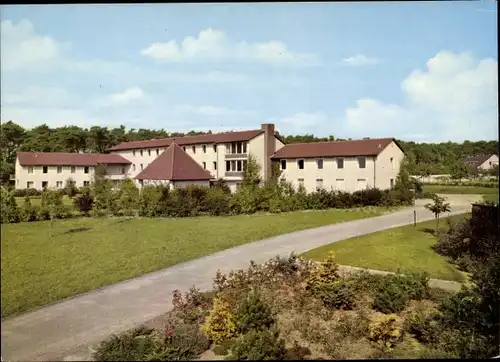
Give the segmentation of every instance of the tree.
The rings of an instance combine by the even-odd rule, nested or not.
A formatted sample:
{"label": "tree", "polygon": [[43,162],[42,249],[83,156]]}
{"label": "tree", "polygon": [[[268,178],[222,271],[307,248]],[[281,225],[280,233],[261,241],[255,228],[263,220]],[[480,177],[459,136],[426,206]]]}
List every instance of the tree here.
{"label": "tree", "polygon": [[260,174],[261,169],[259,164],[257,162],[256,158],[251,153],[249,155],[246,168],[243,171],[243,177],[242,186],[246,186],[255,187],[259,185],[261,181]]}
{"label": "tree", "polygon": [[465,164],[461,163],[462,162],[457,162],[452,166],[450,176],[453,180],[459,180],[465,178],[467,178],[468,174],[468,170]]}
{"label": "tree", "polygon": [[139,190],[132,179],[126,179],[122,184],[119,194],[118,199],[118,209],[125,213],[130,214],[138,208],[139,196]]}
{"label": "tree", "polygon": [[64,193],[68,196],[70,197],[74,197],[77,193],[77,189],[75,185],[75,182],[71,177],[67,179],[66,182],[64,189]]}
{"label": "tree", "polygon": [[425,205],[425,208],[430,211],[435,215],[436,223],[436,235],[438,234],[439,228],[439,218],[442,213],[451,211],[449,203],[445,203],[446,198],[438,196],[439,195],[434,195],[433,198],[433,203],[429,203]]}

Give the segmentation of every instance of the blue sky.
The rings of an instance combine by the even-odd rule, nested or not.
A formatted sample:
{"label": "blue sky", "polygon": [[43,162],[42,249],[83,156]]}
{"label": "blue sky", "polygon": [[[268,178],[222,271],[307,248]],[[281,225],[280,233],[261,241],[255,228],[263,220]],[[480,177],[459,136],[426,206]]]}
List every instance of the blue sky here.
{"label": "blue sky", "polygon": [[3,6],[1,10],[1,113],[2,121],[11,120],[29,128],[45,122],[52,126],[75,124],[86,127],[96,125],[114,127],[122,124],[130,128],[163,128],[170,131],[247,129],[260,127],[261,123],[274,122],[282,134],[310,133],[343,137],[398,137],[406,140],[429,141],[496,139],[498,134],[497,5],[494,1],[456,2],[403,2],[200,4],[71,5]]}

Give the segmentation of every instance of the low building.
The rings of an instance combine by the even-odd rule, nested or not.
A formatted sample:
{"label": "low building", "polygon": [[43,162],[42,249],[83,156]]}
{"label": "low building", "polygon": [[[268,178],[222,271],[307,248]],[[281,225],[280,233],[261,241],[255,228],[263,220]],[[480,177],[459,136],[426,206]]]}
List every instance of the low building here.
{"label": "low building", "polygon": [[106,176],[118,183],[127,178],[134,179],[138,185],[165,184],[172,188],[188,185],[209,185],[212,180],[224,179],[233,192],[240,183],[250,155],[254,156],[261,169],[261,180],[267,180],[272,175],[272,162],[278,162],[282,171],[282,177],[297,187],[302,184],[309,193],[321,188],[341,190],[350,192],[371,187],[386,189],[394,185],[404,154],[398,143],[392,138],[325,142],[287,145],[276,135],[274,124],[262,124],[261,129],[141,141],[125,142],[110,148],[107,154],[47,153],[18,153],[16,164],[16,188],[26,188],[63,187],[70,177],[78,187],[88,185],[93,177],[95,167],[100,164],[106,165]]}
{"label": "low building", "polygon": [[71,153],[49,152],[18,152],[15,167],[15,189],[21,189],[32,188],[40,190],[47,188],[63,188],[66,184],[66,180],[71,180],[76,187],[88,186],[93,179],[95,172],[95,168],[99,165],[105,166],[106,177],[117,183],[129,176],[130,162],[119,155],[107,154],[93,154]]}
{"label": "low building", "polygon": [[308,193],[320,189],[335,190],[351,192],[368,188],[388,189],[394,186],[404,155],[403,150],[394,138],[385,138],[383,139],[372,139],[294,144],[284,146],[273,155],[272,159],[280,163],[281,176],[296,186],[303,185]]}
{"label": "low building", "polygon": [[499,163],[499,158],[497,155],[493,154],[491,155],[479,155],[471,157],[468,158],[464,160],[464,163],[470,167],[477,168],[475,169],[482,170],[489,170],[495,167],[498,167]]}

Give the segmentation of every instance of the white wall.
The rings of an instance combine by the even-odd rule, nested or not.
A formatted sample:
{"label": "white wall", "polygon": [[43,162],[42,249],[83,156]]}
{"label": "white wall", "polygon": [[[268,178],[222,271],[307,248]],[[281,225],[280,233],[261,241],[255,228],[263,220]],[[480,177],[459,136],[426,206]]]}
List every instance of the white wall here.
{"label": "white wall", "polygon": [[499,165],[499,157],[496,155],[492,155],[491,157],[479,166],[478,167],[479,169],[484,170],[488,170],[494,168],[494,167]]}
{"label": "white wall", "polygon": [[403,151],[399,148],[395,142],[392,142],[384,148],[379,154],[376,158],[375,163],[375,187],[381,189],[389,189],[391,186],[391,178],[395,184],[397,176],[399,172],[404,156]]}

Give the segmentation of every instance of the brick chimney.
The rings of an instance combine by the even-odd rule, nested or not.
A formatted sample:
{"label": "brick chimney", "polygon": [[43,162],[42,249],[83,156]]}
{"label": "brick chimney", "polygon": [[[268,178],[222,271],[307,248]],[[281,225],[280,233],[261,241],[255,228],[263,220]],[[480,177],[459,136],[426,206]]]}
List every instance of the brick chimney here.
{"label": "brick chimney", "polygon": [[263,169],[264,176],[264,180],[268,180],[271,176],[272,169],[271,167],[272,165],[270,157],[274,154],[276,146],[275,137],[275,124],[261,124],[261,128],[264,132],[264,151],[265,153]]}

